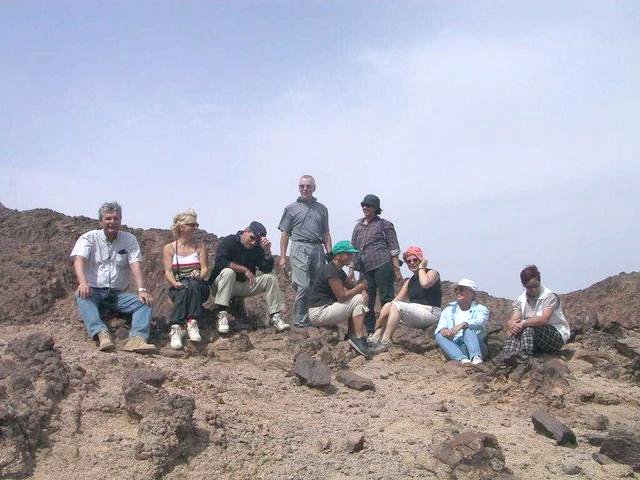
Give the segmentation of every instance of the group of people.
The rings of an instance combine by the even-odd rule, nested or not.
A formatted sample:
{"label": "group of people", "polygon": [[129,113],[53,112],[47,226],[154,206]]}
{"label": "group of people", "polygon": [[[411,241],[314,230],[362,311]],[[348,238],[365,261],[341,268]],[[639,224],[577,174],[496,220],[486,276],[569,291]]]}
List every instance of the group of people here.
{"label": "group of people", "polygon": [[[314,197],[316,185],[313,176],[305,175],[299,179],[299,198],[285,208],[280,223],[280,268],[289,273],[295,294],[292,322],[296,328],[347,325],[349,345],[360,354],[368,356],[391,349],[394,332],[399,324],[422,329],[435,325],[434,337],[446,358],[465,364],[480,364],[487,358],[486,327],[491,312],[476,300],[477,286],[473,280],[462,279],[454,287],[456,299],[442,309],[442,290],[439,272],[431,268],[421,248],[411,245],[401,255],[413,275],[408,279],[402,279],[399,242],[393,223],[381,217],[380,198],[368,193],[361,202],[363,216],[356,222],[351,240],[342,240],[332,245],[327,208]],[[182,349],[185,335],[192,342],[201,342],[199,323],[205,314],[203,304],[211,298],[218,332],[224,335],[230,332],[229,309],[234,299],[264,294],[271,324],[279,333],[292,327],[284,320],[285,302],[276,277],[273,273],[274,261],[266,228],[259,221],[253,221],[244,229],[222,238],[216,250],[213,268],[209,266],[206,245],[195,237],[198,226],[196,211],[188,210],[174,216],[172,227],[174,240],[163,247],[164,274],[169,285],[168,294],[173,304],[169,334],[171,348]],[[132,315],[132,326],[124,350],[141,353],[155,352],[156,347],[149,343],[152,297],[145,287],[141,266],[142,256],[136,237],[121,230],[122,209],[116,201],[101,205],[98,214],[100,228],[81,235],[71,253],[78,282],[76,302],[88,333],[102,351],[114,350],[115,345],[99,312],[105,308]],[[527,354],[557,352],[569,339],[569,326],[564,316],[558,295],[541,285],[539,269],[532,265],[524,269],[520,276],[524,291],[513,303],[513,313],[505,323],[504,351]],[[137,288],[138,295],[127,292],[131,275]],[[374,308],[378,297],[382,307],[376,320]],[[395,285],[402,282],[397,294]]]}

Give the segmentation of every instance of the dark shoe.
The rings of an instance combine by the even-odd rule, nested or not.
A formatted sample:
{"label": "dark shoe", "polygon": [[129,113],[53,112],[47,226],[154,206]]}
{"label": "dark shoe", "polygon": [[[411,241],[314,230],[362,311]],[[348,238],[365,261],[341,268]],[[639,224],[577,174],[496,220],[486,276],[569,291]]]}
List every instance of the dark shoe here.
{"label": "dark shoe", "polygon": [[360,354],[366,357],[369,357],[369,352],[366,341],[366,337],[358,338],[360,337],[350,336],[348,341],[353,348]]}
{"label": "dark shoe", "polygon": [[374,354],[382,353],[383,352],[387,351],[391,348],[392,344],[391,340],[384,342],[386,341],[380,340],[379,342],[372,344],[370,343],[368,346],[369,353]]}

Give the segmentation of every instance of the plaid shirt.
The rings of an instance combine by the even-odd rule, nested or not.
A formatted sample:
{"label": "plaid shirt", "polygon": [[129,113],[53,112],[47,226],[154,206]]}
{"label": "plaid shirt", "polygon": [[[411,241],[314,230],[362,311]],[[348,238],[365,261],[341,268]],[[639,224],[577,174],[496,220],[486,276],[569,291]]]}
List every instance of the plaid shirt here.
{"label": "plaid shirt", "polygon": [[391,257],[400,255],[400,249],[395,229],[392,223],[377,216],[368,223],[363,217],[356,224],[352,236],[351,243],[361,252],[355,255],[355,269],[361,272],[367,272],[375,269],[390,261]]}

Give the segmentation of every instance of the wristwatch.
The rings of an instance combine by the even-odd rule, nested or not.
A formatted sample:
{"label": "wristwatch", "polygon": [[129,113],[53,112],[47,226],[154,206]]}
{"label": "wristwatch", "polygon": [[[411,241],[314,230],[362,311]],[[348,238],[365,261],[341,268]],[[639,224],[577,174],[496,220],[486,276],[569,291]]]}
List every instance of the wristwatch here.
{"label": "wristwatch", "polygon": [[142,287],[140,287],[139,289],[138,287],[138,292],[147,292],[147,289]]}

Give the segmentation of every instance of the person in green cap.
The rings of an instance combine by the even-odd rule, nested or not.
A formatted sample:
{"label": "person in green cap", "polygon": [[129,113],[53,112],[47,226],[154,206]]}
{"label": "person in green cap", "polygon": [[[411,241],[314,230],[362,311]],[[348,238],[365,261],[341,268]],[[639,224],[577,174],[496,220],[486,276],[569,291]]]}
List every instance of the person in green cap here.
{"label": "person in green cap", "polygon": [[349,343],[360,355],[369,356],[364,328],[364,316],[368,309],[367,286],[366,282],[356,284],[353,273],[347,275],[342,268],[352,263],[353,255],[359,251],[347,239],[336,243],[332,249],[331,261],[320,270],[312,286],[309,301],[309,318],[312,325],[318,327],[335,326],[344,322],[348,322],[349,330]]}

